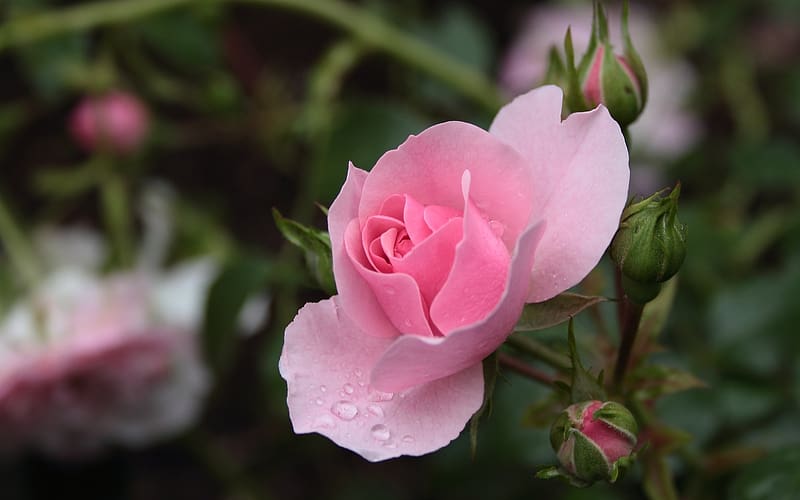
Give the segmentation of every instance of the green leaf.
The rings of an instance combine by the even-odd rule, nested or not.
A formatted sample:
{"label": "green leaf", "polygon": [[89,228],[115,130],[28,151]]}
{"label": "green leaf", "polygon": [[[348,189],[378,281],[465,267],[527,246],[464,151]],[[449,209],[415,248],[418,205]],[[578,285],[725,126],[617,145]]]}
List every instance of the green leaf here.
{"label": "green leaf", "polygon": [[800,490],[800,447],[794,447],[778,451],[744,468],[738,477],[732,483],[729,490],[729,499],[734,500],[793,500],[797,498]]}
{"label": "green leaf", "polygon": [[643,465],[643,482],[645,491],[650,500],[678,500],[678,496],[674,484],[671,471],[667,462],[664,454],[649,451],[644,453],[640,461]]}
{"label": "green leaf", "polygon": [[336,292],[336,287],[333,275],[331,243],[328,233],[311,227],[305,226],[295,221],[283,217],[277,209],[273,209],[273,217],[278,228],[284,236],[293,244],[305,251],[306,263],[318,283],[326,293],[333,296]]}
{"label": "green leaf", "polygon": [[477,452],[479,423],[481,419],[487,412],[491,414],[491,405],[492,399],[496,385],[497,376],[499,372],[499,361],[496,353],[494,353],[483,361],[484,382],[485,386],[482,407],[471,417],[470,424],[470,441],[471,453],[473,460],[476,456]]}
{"label": "green leaf", "polygon": [[47,39],[30,45],[25,45],[16,50],[22,69],[33,86],[41,97],[50,101],[55,101],[65,96],[70,90],[75,80],[85,73],[88,67],[89,39],[85,33],[71,33]]}
{"label": "green leaf", "polygon": [[273,270],[270,263],[260,258],[241,258],[231,262],[225,266],[209,289],[206,303],[202,334],[203,352],[208,363],[216,374],[222,373],[227,368],[235,353],[238,333],[237,326],[239,315],[247,300],[256,293],[264,289]]}
{"label": "green leaf", "polygon": [[515,332],[540,330],[555,326],[568,320],[587,308],[607,300],[604,296],[588,296],[571,293],[563,293],[544,302],[525,305],[521,316],[514,328]]}
{"label": "green leaf", "polygon": [[202,18],[190,11],[175,12],[149,18],[137,23],[137,30],[150,48],[172,65],[181,70],[194,74],[207,74],[211,70],[220,67],[221,55],[218,38],[218,30],[211,24],[209,19]]}
{"label": "green leaf", "polygon": [[659,365],[644,365],[631,374],[630,386],[635,398],[643,400],[652,400],[664,395],[678,392],[694,388],[708,387],[704,382],[688,372],[677,368]]}

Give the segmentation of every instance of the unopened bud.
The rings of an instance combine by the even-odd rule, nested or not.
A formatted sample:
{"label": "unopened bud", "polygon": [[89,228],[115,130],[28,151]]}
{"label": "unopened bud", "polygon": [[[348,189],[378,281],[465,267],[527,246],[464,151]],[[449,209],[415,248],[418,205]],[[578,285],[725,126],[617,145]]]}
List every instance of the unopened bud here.
{"label": "unopened bud", "polygon": [[568,65],[573,64],[571,70],[575,76],[570,80],[568,91],[572,111],[581,111],[590,109],[602,104],[607,108],[612,116],[621,126],[625,127],[635,121],[643,110],[647,99],[647,77],[642,62],[633,46],[628,29],[628,3],[624,2],[622,17],[622,30],[624,45],[623,55],[616,54],[609,38],[607,17],[602,6],[596,1],[592,29],[592,36],[588,47],[577,68],[574,68],[574,58],[572,54],[571,37],[566,44]]}
{"label": "unopened bud", "polygon": [[611,245],[610,254],[626,280],[625,291],[636,302],[643,303],[653,299],[645,297],[638,289],[664,282],[677,273],[683,262],[686,252],[686,226],[680,223],[677,214],[677,203],[680,192],[680,184],[668,196],[662,197],[660,192],[646,199],[628,206],[623,212],[620,226]]}
{"label": "unopened bud", "polygon": [[599,480],[616,481],[621,468],[627,465],[637,441],[638,426],[634,417],[623,405],[615,402],[604,402],[595,400],[574,404],[567,408],[558,416],[551,429],[550,438],[552,447],[557,454],[563,470],[574,482],[587,485]]}
{"label": "unopened bud", "polygon": [[149,130],[149,113],[140,99],[129,93],[121,91],[115,91],[104,95],[87,97],[78,104],[71,114],[69,126],[72,137],[86,150],[91,152],[102,151],[123,155],[132,153],[139,149]]}

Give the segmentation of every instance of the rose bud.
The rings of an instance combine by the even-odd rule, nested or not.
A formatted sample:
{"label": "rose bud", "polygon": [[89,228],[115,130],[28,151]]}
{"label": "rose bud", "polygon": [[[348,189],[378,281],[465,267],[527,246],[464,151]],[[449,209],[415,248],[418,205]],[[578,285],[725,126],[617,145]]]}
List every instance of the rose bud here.
{"label": "rose bud", "polygon": [[623,274],[623,285],[627,294],[634,302],[645,303],[657,295],[661,283],[667,280],[677,273],[684,260],[686,252],[686,226],[681,224],[677,216],[677,202],[680,192],[680,184],[667,196],[662,198],[660,191],[646,199],[630,205],[623,212],[620,227],[611,245],[610,252],[612,258]]}
{"label": "rose bud", "polygon": [[86,97],[76,106],[71,115],[69,125],[71,135],[84,149],[90,152],[101,150],[120,155],[127,155],[139,149],[146,138],[150,125],[149,114],[143,102],[136,96],[123,91],[114,91],[103,95]]}
{"label": "rose bud", "polygon": [[628,409],[616,402],[587,401],[569,406],[556,419],[551,429],[550,436],[551,444],[559,459],[564,472],[576,484],[588,485],[599,480],[616,481],[621,467],[626,467],[637,441],[638,426],[635,419]]}
{"label": "rose bud", "polygon": [[[577,77],[570,84],[571,101],[575,111],[590,109],[600,104],[606,105],[614,119],[624,128],[635,121],[643,110],[647,97],[647,77],[641,60],[632,44],[628,29],[628,5],[625,1],[622,14],[622,30],[624,51],[622,55],[615,54],[609,35],[608,23],[605,12],[600,4],[596,2],[591,37],[588,48],[577,69]],[[567,42],[568,60],[572,59],[571,39]]]}

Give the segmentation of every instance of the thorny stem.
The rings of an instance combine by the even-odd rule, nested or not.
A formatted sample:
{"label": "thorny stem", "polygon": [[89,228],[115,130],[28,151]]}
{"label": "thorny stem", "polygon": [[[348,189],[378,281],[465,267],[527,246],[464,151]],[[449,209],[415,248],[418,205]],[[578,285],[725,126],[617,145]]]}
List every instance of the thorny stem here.
{"label": "thorny stem", "polygon": [[553,377],[508,354],[504,352],[498,352],[498,361],[502,366],[530,379],[548,386],[552,386],[555,381]]}
{"label": "thorny stem", "polygon": [[[622,294],[618,311],[620,319],[621,340],[614,372],[613,382],[618,389],[621,385],[630,362],[630,357],[634,346],[643,310],[643,306],[633,302],[625,295]],[[621,282],[621,274],[617,271],[617,281]],[[620,290],[622,286],[618,286]]]}

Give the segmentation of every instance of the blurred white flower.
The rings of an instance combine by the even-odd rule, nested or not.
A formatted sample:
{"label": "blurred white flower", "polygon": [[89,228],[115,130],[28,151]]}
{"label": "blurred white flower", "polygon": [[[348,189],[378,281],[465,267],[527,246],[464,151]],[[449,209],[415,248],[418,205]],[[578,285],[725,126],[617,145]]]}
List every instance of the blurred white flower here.
{"label": "blurred white flower", "polygon": [[101,278],[78,268],[62,268],[49,276],[27,297],[14,304],[0,325],[0,448],[7,450],[22,446],[32,446],[58,456],[74,456],[92,452],[109,443],[140,445],[179,431],[189,425],[198,414],[208,387],[208,375],[198,353],[195,336],[189,325],[177,321],[161,322],[154,313],[154,281],[138,273],[118,274]]}
{"label": "blurred white flower", "polygon": [[[702,133],[700,122],[691,112],[688,101],[695,87],[695,73],[686,62],[666,52],[658,36],[658,26],[641,4],[631,6],[630,17],[630,29],[633,42],[645,65],[649,83],[649,98],[643,113],[630,127],[632,146],[632,183],[636,185],[637,165],[640,161],[669,160],[679,156],[692,146]],[[548,5],[533,8],[522,23],[520,33],[510,48],[501,66],[500,85],[509,96],[516,96],[540,84],[545,76],[550,48],[555,45],[563,56],[563,42],[567,28],[571,27],[576,56],[580,58],[587,48],[591,34],[592,6],[589,1],[578,6]],[[622,48],[619,10],[611,9],[608,14],[611,39],[615,47]],[[652,171],[647,174],[652,178]],[[666,186],[658,185],[656,189]]]}

